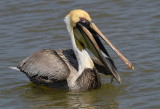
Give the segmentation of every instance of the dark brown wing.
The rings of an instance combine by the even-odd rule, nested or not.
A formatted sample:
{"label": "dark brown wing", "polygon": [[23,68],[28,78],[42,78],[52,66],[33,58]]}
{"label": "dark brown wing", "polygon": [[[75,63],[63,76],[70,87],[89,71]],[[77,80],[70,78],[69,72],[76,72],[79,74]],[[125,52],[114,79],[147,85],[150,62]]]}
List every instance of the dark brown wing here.
{"label": "dark brown wing", "polygon": [[[69,49],[65,50],[41,50],[34,53],[20,62],[20,64],[16,67],[22,72],[24,72],[31,81],[38,84],[45,84],[52,85],[52,83],[61,82],[64,84],[63,82],[67,83],[66,82],[66,78],[67,79],[70,73],[70,70],[68,66],[69,65],[76,69],[77,71],[78,69],[78,63],[77,61],[74,53],[73,50]],[[99,60],[94,57],[92,57],[93,63],[94,61],[95,66],[99,73],[102,73],[108,75],[110,72]]]}
{"label": "dark brown wing", "polygon": [[68,67],[65,62],[57,53],[57,51],[53,50],[41,50],[34,53],[30,56],[20,62],[20,64],[16,67],[21,71],[25,73],[30,80],[38,84],[52,83],[62,81],[66,81],[66,80],[68,77],[70,72]]}

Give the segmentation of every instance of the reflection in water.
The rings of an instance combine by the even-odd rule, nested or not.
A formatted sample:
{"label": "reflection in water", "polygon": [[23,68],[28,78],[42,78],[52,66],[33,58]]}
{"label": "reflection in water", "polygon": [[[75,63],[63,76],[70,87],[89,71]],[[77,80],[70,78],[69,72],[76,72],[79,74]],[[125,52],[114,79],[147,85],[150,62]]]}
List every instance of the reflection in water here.
{"label": "reflection in water", "polygon": [[48,88],[43,86],[39,86],[34,84],[21,85],[25,83],[18,83],[20,84],[16,87],[10,89],[10,90],[3,92],[4,95],[14,96],[14,101],[10,101],[9,103],[11,102],[18,101],[19,103],[20,104],[15,107],[19,108],[23,107],[33,109],[42,109],[46,107],[51,108],[69,108],[67,109],[76,108],[82,108],[86,109],[90,108],[92,109],[103,108],[118,109],[119,105],[119,101],[117,97],[121,92],[123,89],[118,88],[111,84],[106,84],[102,86],[102,88],[94,90],[83,92],[73,91],[69,91],[56,89]]}
{"label": "reflection in water", "polygon": [[[81,92],[73,92],[75,91],[69,92],[67,93],[68,101],[69,106],[71,106],[71,108],[86,108],[86,109],[90,108],[92,109],[103,108],[118,109],[119,104],[118,102],[117,95],[119,92],[120,91],[113,86],[114,85],[108,84],[105,86],[108,87],[107,89],[103,87],[101,89],[91,90],[93,91]],[[100,96],[101,94],[101,98]],[[103,98],[102,96],[103,94]]]}
{"label": "reflection in water", "polygon": [[[33,108],[50,107],[63,108],[67,107],[68,109],[73,108],[84,108],[88,109],[89,108],[96,109],[101,107],[105,108],[104,107],[112,109],[118,109],[119,103],[117,97],[118,95],[119,97],[120,91],[122,89],[116,88],[111,84],[107,84],[102,87],[102,88],[95,90],[84,92],[70,91],[54,89],[44,87],[31,84],[31,85],[26,86],[28,87],[26,91],[21,94],[21,98],[28,104],[31,104],[26,107]],[[32,99],[31,101],[33,102],[30,102],[30,98],[31,99]],[[34,102],[33,101],[36,101],[36,103]],[[43,102],[43,104],[40,103]],[[103,94],[103,98],[102,96]]]}

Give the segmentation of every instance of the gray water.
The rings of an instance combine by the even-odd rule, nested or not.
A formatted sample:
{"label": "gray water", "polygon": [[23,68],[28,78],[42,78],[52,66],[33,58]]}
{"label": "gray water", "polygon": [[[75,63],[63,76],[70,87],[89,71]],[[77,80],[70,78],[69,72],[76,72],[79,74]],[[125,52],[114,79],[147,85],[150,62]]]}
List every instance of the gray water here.
{"label": "gray water", "polygon": [[[69,0],[65,1],[61,0],[57,1],[53,0],[1,0],[0,3],[0,109],[49,109],[53,108],[58,109],[64,108],[71,109],[71,108],[78,109],[78,108],[85,109],[100,109],[104,108],[109,109],[159,109],[160,107],[160,57],[160,0],[100,0],[94,1],[88,0],[78,0],[80,1]],[[15,66],[24,58],[34,52],[41,49],[71,48],[70,39],[63,20],[69,11],[78,8],[86,10],[91,16],[94,22],[110,40],[135,66],[135,70],[133,71],[127,68],[114,52],[105,44],[107,49],[114,60],[122,78],[122,83],[120,84],[116,83],[116,80],[112,85],[110,82],[110,78],[102,75],[102,87],[95,90],[83,92],[74,92],[63,90],[43,87],[32,84],[24,74],[15,70],[8,69],[11,66]]]}

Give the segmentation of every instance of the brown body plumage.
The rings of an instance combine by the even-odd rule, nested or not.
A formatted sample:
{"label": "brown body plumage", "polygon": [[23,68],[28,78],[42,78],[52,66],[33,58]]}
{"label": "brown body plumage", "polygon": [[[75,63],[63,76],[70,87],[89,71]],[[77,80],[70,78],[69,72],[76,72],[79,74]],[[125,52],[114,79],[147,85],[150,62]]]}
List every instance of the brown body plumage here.
{"label": "brown body plumage", "polygon": [[44,85],[49,87],[60,88],[70,89],[87,90],[96,88],[100,87],[100,78],[98,72],[101,73],[108,75],[110,74],[110,71],[98,60],[94,57],[92,57],[92,59],[95,65],[95,68],[93,69],[86,68],[76,81],[77,86],[76,84],[74,87],[70,87],[69,84],[71,84],[72,81],[74,77],[75,73],[77,73],[78,69],[78,63],[74,53],[73,50],[69,49],[65,49],[67,50],[41,50],[34,53],[30,56],[20,62],[20,64],[16,67],[21,70],[20,71],[24,72],[31,81],[39,85]]}

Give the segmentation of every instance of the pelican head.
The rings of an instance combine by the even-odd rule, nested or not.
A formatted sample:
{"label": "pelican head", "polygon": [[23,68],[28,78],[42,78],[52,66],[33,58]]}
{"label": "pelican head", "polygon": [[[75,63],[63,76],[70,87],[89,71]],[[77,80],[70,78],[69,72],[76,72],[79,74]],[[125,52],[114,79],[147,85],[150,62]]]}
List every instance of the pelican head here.
{"label": "pelican head", "polygon": [[84,51],[87,49],[91,51],[111,72],[111,74],[110,75],[114,77],[120,84],[121,80],[121,79],[117,71],[117,69],[113,61],[109,55],[107,51],[103,45],[99,38],[100,37],[107,43],[110,45],[110,46],[120,57],[129,67],[133,67],[129,62],[112,44],[102,33],[98,28],[92,21],[91,17],[89,15],[86,11],[80,9],[76,9],[71,11],[70,12],[65,18],[64,20],[67,26],[67,28],[71,37],[72,41],[73,48],[75,52],[77,59],[79,61],[79,65],[82,64],[86,67],[88,65],[91,69],[93,66],[93,62],[91,62],[88,58],[89,62],[84,60],[88,57],[88,55],[84,55],[78,56],[77,55],[80,55],[80,53],[85,54]]}

